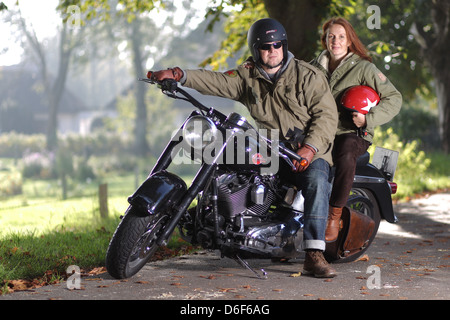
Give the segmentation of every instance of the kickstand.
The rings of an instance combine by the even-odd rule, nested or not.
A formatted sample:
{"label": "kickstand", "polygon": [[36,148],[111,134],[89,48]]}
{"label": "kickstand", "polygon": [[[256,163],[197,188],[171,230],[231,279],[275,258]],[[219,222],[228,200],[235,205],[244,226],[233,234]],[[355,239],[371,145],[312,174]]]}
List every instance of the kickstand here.
{"label": "kickstand", "polygon": [[262,274],[261,275],[249,265],[247,261],[243,260],[240,256],[236,254],[233,259],[237,262],[242,266],[254,273],[259,279],[267,279],[267,271],[266,273],[264,269],[261,269]]}

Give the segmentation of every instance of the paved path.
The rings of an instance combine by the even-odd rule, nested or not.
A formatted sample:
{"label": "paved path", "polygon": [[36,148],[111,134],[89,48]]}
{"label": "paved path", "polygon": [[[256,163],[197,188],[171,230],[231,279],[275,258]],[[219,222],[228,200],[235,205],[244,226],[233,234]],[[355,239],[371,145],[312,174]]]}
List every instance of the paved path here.
{"label": "paved path", "polygon": [[[450,193],[442,193],[396,205],[395,210],[400,222],[394,225],[383,221],[376,239],[367,252],[367,260],[343,264],[334,264],[339,276],[333,279],[318,279],[306,276],[290,277],[292,273],[300,271],[303,262],[301,258],[285,263],[273,263],[268,260],[248,260],[254,268],[262,268],[267,272],[268,280],[258,279],[249,271],[241,267],[234,261],[226,258],[222,259],[213,252],[201,252],[194,254],[150,263],[131,279],[119,281],[111,278],[107,273],[82,278],[80,290],[69,290],[66,283],[1,296],[0,300],[152,300],[160,301],[183,300],[173,311],[178,314],[188,310],[182,308],[196,305],[193,300],[213,300],[236,304],[249,304],[248,300],[261,304],[268,300],[412,300],[450,300]],[[192,312],[208,311],[193,308]],[[226,312],[223,305],[221,312]]]}

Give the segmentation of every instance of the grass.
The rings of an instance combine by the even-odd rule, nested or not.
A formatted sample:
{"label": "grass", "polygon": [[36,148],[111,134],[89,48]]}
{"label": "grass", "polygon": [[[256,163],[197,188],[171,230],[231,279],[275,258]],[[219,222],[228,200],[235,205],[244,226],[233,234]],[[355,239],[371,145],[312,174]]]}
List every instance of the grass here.
{"label": "grass", "polygon": [[2,257],[0,265],[0,277],[3,281],[4,291],[8,285],[8,280],[17,279],[38,279],[38,282],[51,282],[50,275],[56,280],[64,277],[66,268],[71,265],[78,265],[83,269],[87,269],[104,265],[104,258],[109,239],[117,224],[116,219],[110,219],[105,225],[99,228],[91,227],[80,230],[67,230],[63,228],[38,234],[30,231],[19,233],[10,233],[3,237],[0,243],[0,256]]}
{"label": "grass", "polygon": [[[105,255],[109,241],[120,219],[120,215],[124,213],[128,205],[126,199],[136,188],[135,176],[112,176],[102,181],[108,183],[108,196],[109,218],[100,219],[98,200],[98,182],[85,183],[79,184],[70,182],[69,200],[61,200],[61,189],[57,181],[39,180],[27,180],[22,183],[22,194],[0,199],[0,293],[11,292],[12,283],[18,279],[25,279],[31,283],[39,284],[57,282],[64,278],[68,266],[76,265],[85,270],[104,266]],[[408,175],[407,179],[399,179],[399,193],[396,197],[397,201],[407,199],[416,193],[450,188],[450,179],[449,156],[437,153],[426,155],[432,161],[425,175],[415,180],[407,180],[415,175]],[[178,251],[177,247],[186,248],[187,244],[174,235],[166,248],[161,250],[160,255],[168,256]],[[143,181],[146,177],[140,177],[138,181]]]}
{"label": "grass", "polygon": [[[57,181],[30,180],[25,182],[23,188],[24,194],[0,200],[0,293],[12,291],[14,280],[19,279],[26,279],[29,283],[40,284],[63,279],[68,266],[76,265],[85,270],[104,266],[105,255],[111,237],[128,205],[126,199],[135,189],[135,178],[131,176],[118,176],[108,179],[108,200],[109,216],[106,220],[100,218],[97,194],[98,183],[83,184],[75,197],[62,201]],[[176,235],[171,238],[168,246],[159,255],[173,254],[177,247],[185,247],[186,243],[180,241]]]}
{"label": "grass", "polygon": [[423,172],[417,173],[412,167],[409,171],[397,176],[394,180],[398,183],[398,190],[394,197],[395,200],[403,201],[407,201],[418,194],[446,190],[450,189],[450,156],[442,153],[430,153],[425,154],[430,161],[429,167]]}

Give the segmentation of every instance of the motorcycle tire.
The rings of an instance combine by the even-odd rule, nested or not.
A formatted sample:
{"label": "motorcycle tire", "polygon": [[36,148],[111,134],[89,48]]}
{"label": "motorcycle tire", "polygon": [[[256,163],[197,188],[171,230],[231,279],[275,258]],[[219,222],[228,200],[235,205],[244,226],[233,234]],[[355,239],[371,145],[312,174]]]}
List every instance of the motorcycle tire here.
{"label": "motorcycle tire", "polygon": [[333,263],[345,263],[354,261],[361,257],[367,250],[370,246],[374,239],[377,233],[381,219],[378,207],[372,194],[368,190],[362,189],[352,189],[352,195],[348,198],[347,205],[350,208],[370,217],[375,223],[374,229],[372,234],[365,248],[358,252],[347,257],[342,257],[337,259],[329,256],[325,254],[326,260]]}
{"label": "motorcycle tire", "polygon": [[141,216],[135,213],[136,209],[130,206],[124,216],[117,228],[110,242],[106,256],[106,269],[111,276],[118,279],[130,278],[140,270],[149,260],[158,248],[157,241],[170,216],[160,213],[150,216]]}

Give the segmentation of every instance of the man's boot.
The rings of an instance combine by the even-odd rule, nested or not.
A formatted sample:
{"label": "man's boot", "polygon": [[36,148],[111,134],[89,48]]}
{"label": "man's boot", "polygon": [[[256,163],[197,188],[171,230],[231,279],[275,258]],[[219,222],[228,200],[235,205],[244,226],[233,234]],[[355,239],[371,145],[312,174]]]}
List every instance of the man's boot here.
{"label": "man's boot", "polygon": [[340,220],[342,213],[343,208],[334,207],[330,206],[329,208],[329,212],[326,231],[325,232],[325,240],[328,241],[334,241],[337,239],[340,227]]}
{"label": "man's boot", "polygon": [[318,278],[332,278],[336,276],[336,272],[325,259],[321,250],[306,250],[305,261],[304,263],[303,274],[309,275],[313,275]]}

